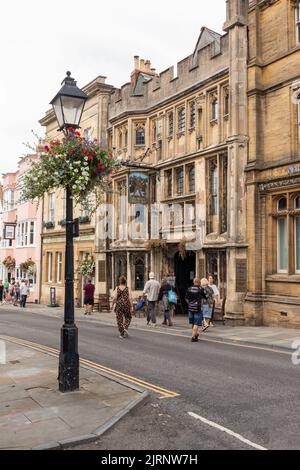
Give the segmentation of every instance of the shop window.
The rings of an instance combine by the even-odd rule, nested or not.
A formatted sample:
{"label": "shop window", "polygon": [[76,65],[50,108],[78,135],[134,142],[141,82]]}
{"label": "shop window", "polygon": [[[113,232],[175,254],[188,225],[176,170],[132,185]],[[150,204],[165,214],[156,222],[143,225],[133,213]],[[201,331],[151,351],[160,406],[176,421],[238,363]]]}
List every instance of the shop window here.
{"label": "shop window", "polygon": [[135,273],[135,280],[134,287],[136,291],[141,291],[144,289],[145,279],[145,261],[144,257],[140,257],[135,259],[135,267],[134,265]]}

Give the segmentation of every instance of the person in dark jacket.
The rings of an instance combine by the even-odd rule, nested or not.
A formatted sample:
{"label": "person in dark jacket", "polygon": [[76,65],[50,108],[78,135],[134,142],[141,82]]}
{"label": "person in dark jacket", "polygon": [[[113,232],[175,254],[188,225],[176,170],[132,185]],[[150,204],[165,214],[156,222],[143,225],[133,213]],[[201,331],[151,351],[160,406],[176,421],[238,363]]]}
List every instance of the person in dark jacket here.
{"label": "person in dark jacket", "polygon": [[92,281],[89,277],[87,283],[84,287],[84,299],[85,311],[85,315],[91,315],[93,309],[94,303],[94,297],[95,287],[92,283]]}
{"label": "person in dark jacket", "polygon": [[158,301],[161,301],[164,317],[163,325],[166,325],[170,327],[173,325],[172,323],[171,310],[175,307],[169,303],[168,296],[168,292],[174,289],[173,288],[173,287],[168,283],[166,279],[163,279],[161,284],[160,293],[159,291]]}
{"label": "person in dark jacket", "polygon": [[203,321],[202,306],[202,300],[207,298],[204,290],[201,286],[201,280],[196,278],[193,282],[193,286],[187,290],[185,298],[188,305],[189,317],[189,322],[192,327],[192,342],[198,342],[199,336],[199,327],[201,327]]}
{"label": "person in dark jacket", "polygon": [[0,282],[0,302],[3,302],[3,297],[4,287],[1,279]]}

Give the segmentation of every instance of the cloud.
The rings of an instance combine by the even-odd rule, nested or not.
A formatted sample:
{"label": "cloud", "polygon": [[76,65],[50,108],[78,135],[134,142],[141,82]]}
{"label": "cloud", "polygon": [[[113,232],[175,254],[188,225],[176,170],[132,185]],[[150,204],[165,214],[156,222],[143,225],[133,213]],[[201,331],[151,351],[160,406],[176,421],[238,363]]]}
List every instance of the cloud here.
{"label": "cloud", "polygon": [[151,61],[153,66],[160,72],[193,52],[202,25],[221,31],[225,16],[225,0],[212,0],[204,3],[197,0],[190,0],[184,4],[179,0],[154,0],[142,3],[138,0],[106,2],[97,0],[91,0],[66,2],[56,0],[46,3],[39,0],[28,0],[24,2],[4,2],[1,6],[0,32],[1,54],[0,99],[1,106],[0,123],[2,146],[0,158],[0,173],[16,169],[18,159],[26,150],[22,145],[23,141],[32,141],[31,129],[36,129],[40,135],[43,131],[39,126],[38,121],[49,107],[49,102],[56,93],[67,70],[71,70],[78,83],[82,87],[98,75],[107,76],[107,82],[115,86],[120,86],[129,81],[134,54]]}

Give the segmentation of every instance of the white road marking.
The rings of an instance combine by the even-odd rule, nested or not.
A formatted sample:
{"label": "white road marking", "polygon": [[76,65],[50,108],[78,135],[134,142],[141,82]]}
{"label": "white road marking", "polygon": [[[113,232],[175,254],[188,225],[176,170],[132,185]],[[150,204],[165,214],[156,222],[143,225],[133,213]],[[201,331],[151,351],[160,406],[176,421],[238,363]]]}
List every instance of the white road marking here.
{"label": "white road marking", "polygon": [[214,422],[210,421],[205,418],[198,415],[192,412],[188,412],[189,415],[194,418],[208,425],[228,434],[229,435],[239,440],[256,449],[261,450],[269,450],[253,442],[234,432],[229,429],[222,426]]}

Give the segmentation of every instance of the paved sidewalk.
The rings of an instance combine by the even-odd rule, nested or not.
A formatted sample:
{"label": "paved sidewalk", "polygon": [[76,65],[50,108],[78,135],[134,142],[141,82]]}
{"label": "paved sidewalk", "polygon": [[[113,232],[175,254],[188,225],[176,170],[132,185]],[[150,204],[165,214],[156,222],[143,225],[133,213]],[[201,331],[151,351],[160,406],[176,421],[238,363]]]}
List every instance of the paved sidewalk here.
{"label": "paved sidewalk", "polygon": [[[300,330],[275,327],[233,327],[221,324],[220,322],[216,322],[214,327],[209,329],[203,334],[202,338],[207,339],[244,344],[281,349],[283,350],[294,351],[298,346],[293,347],[293,343],[300,340]],[[85,316],[82,308],[75,311],[76,322],[79,323],[82,321],[112,326],[116,326],[115,314],[112,312],[108,313],[106,312],[101,313],[95,312],[90,316]],[[190,336],[190,328],[187,317],[183,316],[175,316],[174,327],[169,328],[161,325],[162,317],[158,317],[158,325],[156,330],[170,334],[179,335]],[[59,318],[63,321],[63,307],[53,308],[43,305],[29,304],[24,311],[24,315],[27,312]],[[149,329],[146,324],[146,320],[143,316],[140,318],[134,315],[130,328]],[[16,310],[20,311],[20,308],[7,305],[0,305],[0,316],[1,314],[1,309]]]}
{"label": "paved sidewalk", "polygon": [[0,449],[42,449],[57,448],[77,443],[81,443],[96,439],[147,396],[147,392],[143,392],[135,387],[119,383],[116,379],[111,380],[86,368],[80,367],[80,391],[73,393],[63,394],[58,391],[57,373],[58,359],[50,355],[7,341],[4,336],[1,341],[0,368]]}

